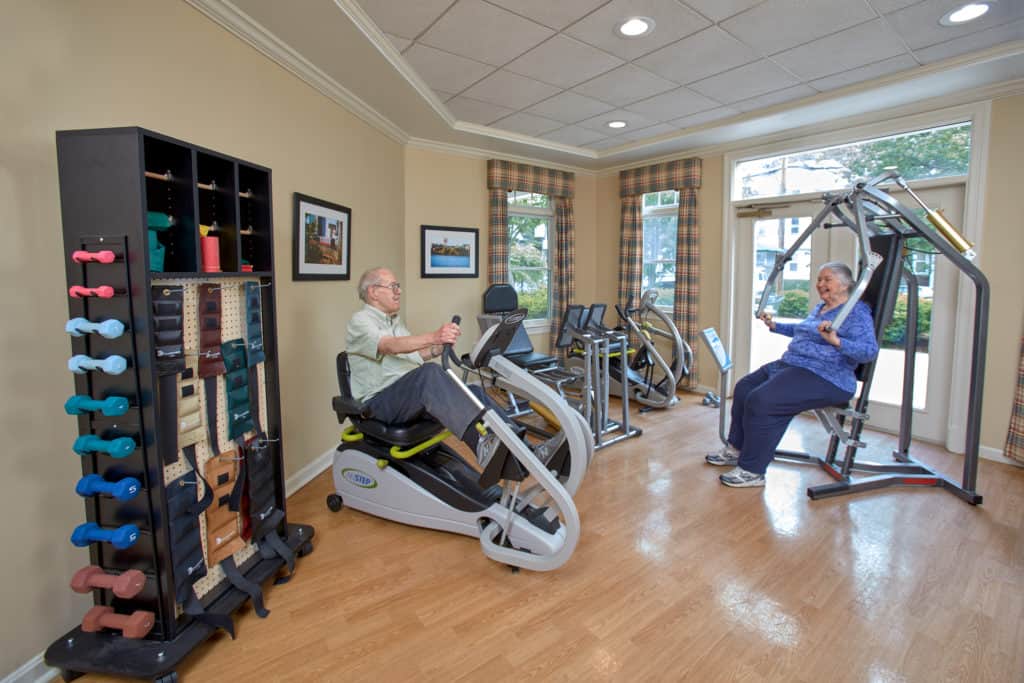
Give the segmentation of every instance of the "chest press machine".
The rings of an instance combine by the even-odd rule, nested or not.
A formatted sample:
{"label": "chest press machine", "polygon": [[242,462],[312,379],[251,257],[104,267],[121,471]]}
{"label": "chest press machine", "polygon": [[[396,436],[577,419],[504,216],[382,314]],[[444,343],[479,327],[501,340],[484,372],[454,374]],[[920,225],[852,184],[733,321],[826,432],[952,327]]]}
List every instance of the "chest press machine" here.
{"label": "chest press machine", "polygon": [[[806,489],[809,497],[816,499],[890,487],[936,487],[946,489],[972,505],[981,504],[982,496],[976,491],[983,382],[988,325],[989,285],[983,273],[973,264],[973,247],[940,213],[928,208],[895,171],[888,171],[868,181],[856,184],[850,191],[824,194],[825,206],[786,252],[778,257],[761,296],[755,316],[764,312],[774,282],[803,243],[819,228],[847,227],[856,233],[861,269],[852,294],[837,314],[833,327],[839,329],[857,301],[863,301],[872,308],[878,342],[893,315],[901,278],[908,284],[903,386],[897,447],[893,452],[894,464],[856,461],[857,450],[867,445],[859,439],[865,423],[876,360],[859,366],[855,374],[863,386],[852,407],[838,406],[813,411],[830,436],[825,457],[800,452],[778,450],[776,456],[784,460],[818,465],[836,481]],[[915,275],[904,264],[907,239],[920,236],[975,284],[975,296],[963,474],[959,484],[910,457],[918,305]],[[732,364],[713,329],[709,328],[702,334],[722,372],[722,398],[726,396],[727,376]],[[891,181],[904,190],[924,209],[930,226],[879,186]],[[720,438],[725,442],[726,400],[720,403]],[[853,472],[864,472],[870,475],[854,480]],[[846,448],[840,459],[840,444]]]}

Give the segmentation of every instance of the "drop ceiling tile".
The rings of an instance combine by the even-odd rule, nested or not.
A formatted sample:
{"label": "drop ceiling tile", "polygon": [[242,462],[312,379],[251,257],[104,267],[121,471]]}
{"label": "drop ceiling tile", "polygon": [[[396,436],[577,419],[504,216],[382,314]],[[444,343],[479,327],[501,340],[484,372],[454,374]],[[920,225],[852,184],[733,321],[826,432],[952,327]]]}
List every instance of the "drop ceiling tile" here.
{"label": "drop ceiling tile", "polygon": [[880,14],[886,14],[910,5],[920,2],[920,0],[869,0],[869,2],[874,9]]}
{"label": "drop ceiling tile", "polygon": [[909,55],[901,55],[868,65],[809,82],[811,86],[820,91],[826,91],[869,80],[917,67],[917,61]]}
{"label": "drop ceiling tile", "polygon": [[454,93],[434,89],[433,91],[438,98],[443,102],[445,102],[455,96]]}
{"label": "drop ceiling tile", "polygon": [[526,113],[518,112],[492,123],[493,127],[533,136],[539,135],[560,128],[564,124],[560,122]]}
{"label": "drop ceiling tile", "polygon": [[724,104],[728,104],[792,86],[797,85],[799,81],[778,66],[766,60],[760,60],[751,64],[745,65],[721,74],[716,75],[689,85],[690,88],[705,96]]}
{"label": "drop ceiling tile", "polygon": [[483,125],[487,125],[514,112],[512,109],[462,96],[458,96],[446,102],[446,106],[455,118],[459,120]]}
{"label": "drop ceiling tile", "polygon": [[506,71],[498,70],[462,93],[466,96],[518,110],[529,106],[558,93],[559,89],[553,86]]}
{"label": "drop ceiling tile", "polygon": [[579,19],[606,2],[608,0],[502,0],[501,5],[507,9],[553,29],[560,30]]}
{"label": "drop ceiling tile", "polygon": [[763,0],[685,0],[685,4],[696,10],[712,21],[718,22],[741,12],[761,2]]}
{"label": "drop ceiling tile", "polygon": [[554,34],[550,29],[481,0],[457,0],[459,1],[418,39],[425,44],[489,64],[500,66],[529,50]]}
{"label": "drop ceiling tile", "polygon": [[635,60],[635,64],[665,78],[683,85],[756,60],[760,57],[757,53],[715,25]]}
{"label": "drop ceiling tile", "polygon": [[615,106],[569,91],[565,91],[561,93],[527,108],[526,112],[543,116],[566,123],[574,123],[612,110]]}
{"label": "drop ceiling tile", "polygon": [[507,70],[548,83],[568,88],[607,72],[623,64],[623,60],[610,54],[574,39],[563,35],[557,35],[504,66]]}
{"label": "drop ceiling tile", "polygon": [[592,149],[598,150],[607,149],[620,146],[627,142],[629,142],[622,138],[607,138],[591,143],[586,146]]}
{"label": "drop ceiling tile", "polygon": [[629,140],[642,140],[672,133],[678,133],[678,128],[664,123],[660,123],[653,126],[635,130],[626,130],[622,137]]}
{"label": "drop ceiling tile", "polygon": [[405,0],[358,0],[358,3],[366,13],[383,32],[409,39],[413,39],[434,22],[451,4],[451,0],[418,0],[412,3]]}
{"label": "drop ceiling tile", "polygon": [[1019,20],[1004,25],[995,27],[925,48],[914,50],[913,54],[923,63],[929,63],[994,46],[1004,42],[1024,40],[1024,20]]}
{"label": "drop ceiling tile", "polygon": [[[574,37],[625,59],[634,59],[711,25],[708,20],[674,0],[613,0],[564,31]],[[624,20],[634,16],[645,16],[655,20],[655,28],[648,36],[635,38],[623,38],[615,32],[616,27]]]}
{"label": "drop ceiling tile", "polygon": [[681,129],[698,126],[707,123],[720,120],[734,116],[740,113],[740,110],[730,107],[718,107],[718,108],[679,118],[668,123]]}
{"label": "drop ceiling tile", "polygon": [[631,64],[627,64],[614,70],[573,88],[574,92],[617,105],[622,106],[676,88],[677,84]]}
{"label": "drop ceiling tile", "polygon": [[721,23],[721,27],[740,40],[767,56],[836,32],[874,18],[876,14],[864,0],[816,0],[812,3],[807,0],[769,0]]}
{"label": "drop ceiling tile", "polygon": [[[580,122],[576,125],[599,132],[606,136],[613,137],[620,136],[628,130],[648,127],[659,122],[636,113],[618,109]],[[608,127],[606,123],[617,120],[626,121],[626,128],[614,129]]]}
{"label": "drop ceiling tile", "polygon": [[395,48],[397,50],[401,52],[411,45],[412,41],[395,35],[386,33],[385,35]]}
{"label": "drop ceiling tile", "polygon": [[748,112],[816,95],[818,91],[806,85],[798,85],[792,87],[758,96],[750,99],[732,103],[732,107],[738,109],[742,112]]}
{"label": "drop ceiling tile", "polygon": [[990,10],[983,16],[971,22],[954,27],[941,26],[938,21],[944,14],[955,5],[948,0],[924,0],[919,3],[886,15],[886,19],[900,36],[904,39],[911,51],[959,38],[1017,20],[1024,17],[1024,3],[1019,0],[1006,0],[992,4]]}
{"label": "drop ceiling tile", "polygon": [[901,40],[882,19],[876,19],[780,53],[773,56],[772,60],[806,81],[845,71],[906,53]]}
{"label": "drop ceiling tile", "polygon": [[668,121],[689,114],[718,107],[719,103],[684,87],[657,96],[628,105],[626,109],[649,117],[659,121]]}
{"label": "drop ceiling tile", "polygon": [[403,55],[418,75],[433,89],[457,93],[463,90],[493,71],[493,67],[453,54],[415,43]]}
{"label": "drop ceiling tile", "polygon": [[592,143],[605,138],[603,134],[584,128],[578,126],[570,125],[557,130],[546,133],[540,136],[544,139],[565,144],[577,146],[586,146]]}

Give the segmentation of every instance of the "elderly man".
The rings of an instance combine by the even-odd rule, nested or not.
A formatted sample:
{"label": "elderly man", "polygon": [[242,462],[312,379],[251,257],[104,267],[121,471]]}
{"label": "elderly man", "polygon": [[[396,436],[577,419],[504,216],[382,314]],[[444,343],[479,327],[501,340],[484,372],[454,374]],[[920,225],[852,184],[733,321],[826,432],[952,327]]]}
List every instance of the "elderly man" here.
{"label": "elderly man", "polygon": [[[358,295],[366,305],[352,317],[347,327],[346,344],[350,362],[352,393],[372,410],[374,419],[390,424],[404,424],[420,419],[426,414],[432,416],[474,450],[480,463],[485,466],[502,444],[491,432],[481,437],[476,425],[483,412],[438,364],[423,362],[441,355],[444,344],[453,344],[461,334],[459,325],[449,322],[431,332],[413,335],[398,318],[401,300],[401,286],[390,269],[379,267],[366,271],[359,280]],[[470,389],[485,406],[495,406],[479,387],[470,385]]]}

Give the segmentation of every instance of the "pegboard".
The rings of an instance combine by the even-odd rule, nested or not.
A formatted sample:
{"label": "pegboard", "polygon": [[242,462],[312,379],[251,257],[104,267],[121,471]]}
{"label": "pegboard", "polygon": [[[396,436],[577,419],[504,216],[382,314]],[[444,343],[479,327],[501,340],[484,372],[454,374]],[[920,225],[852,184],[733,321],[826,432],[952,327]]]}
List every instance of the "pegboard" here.
{"label": "pegboard", "polygon": [[[196,366],[199,347],[198,290],[200,285],[211,284],[221,287],[221,341],[245,338],[245,282],[250,281],[260,282],[257,278],[210,278],[201,281],[190,279],[169,279],[153,280],[153,286],[183,287],[183,342],[187,365]],[[225,377],[221,375],[216,377],[217,389],[217,419],[216,432],[219,443],[225,452],[234,450],[237,458],[237,446],[228,439],[228,422]],[[193,585],[196,593],[201,599],[226,578],[222,568],[217,565],[208,568],[208,574]],[[258,410],[261,426],[267,415],[266,377],[264,363],[257,366],[259,386],[259,406],[252,406],[252,410]],[[164,482],[169,482],[191,471],[191,467],[179,450],[177,461],[164,467]],[[201,472],[208,460],[218,454],[212,452],[207,439],[195,444],[196,459]],[[233,555],[235,563],[240,566],[257,552],[257,547],[251,541]],[[200,537],[202,541],[204,557],[208,557],[206,526],[206,515],[200,515]],[[205,391],[199,391],[201,415],[207,416],[207,399]],[[206,493],[202,483],[197,481],[196,491],[197,501]],[[180,396],[181,380],[179,375],[177,396]],[[177,605],[176,612],[180,617],[182,605]],[[203,380],[197,378],[197,387],[203,386]]]}

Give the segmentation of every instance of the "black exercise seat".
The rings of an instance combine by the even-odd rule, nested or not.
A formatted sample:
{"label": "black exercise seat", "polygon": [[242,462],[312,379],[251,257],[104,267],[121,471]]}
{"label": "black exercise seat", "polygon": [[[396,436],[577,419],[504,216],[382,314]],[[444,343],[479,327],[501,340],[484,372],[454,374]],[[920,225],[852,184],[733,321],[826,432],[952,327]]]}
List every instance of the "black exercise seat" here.
{"label": "black exercise seat", "polygon": [[[528,370],[534,370],[555,365],[559,361],[556,357],[536,352],[524,326],[521,322],[516,329],[513,337],[502,355],[518,366]],[[518,309],[518,294],[510,284],[493,284],[488,287],[483,296],[483,315],[478,318],[483,332],[485,324],[489,326],[498,322],[502,315]]]}
{"label": "black exercise seat", "polygon": [[340,395],[333,398],[332,404],[341,425],[347,418],[365,436],[393,445],[405,448],[418,444],[442,432],[445,428],[438,422],[430,417],[406,424],[388,424],[374,419],[370,408],[352,396],[350,382],[350,369],[347,352],[343,351],[337,354],[336,364]]}

